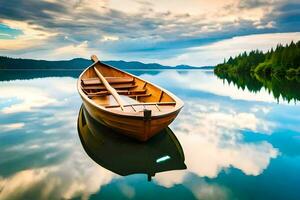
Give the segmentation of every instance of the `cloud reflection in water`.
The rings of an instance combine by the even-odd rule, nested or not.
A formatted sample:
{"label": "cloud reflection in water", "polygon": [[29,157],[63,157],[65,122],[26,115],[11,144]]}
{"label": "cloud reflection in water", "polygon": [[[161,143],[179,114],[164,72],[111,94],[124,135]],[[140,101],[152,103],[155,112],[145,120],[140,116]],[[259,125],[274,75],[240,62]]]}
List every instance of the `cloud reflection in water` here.
{"label": "cloud reflection in water", "polygon": [[[0,146],[1,152],[5,152],[5,157],[0,156],[0,199],[21,199],[25,197],[31,197],[43,199],[51,198],[56,199],[81,197],[86,200],[93,194],[101,192],[101,187],[111,184],[115,184],[122,180],[127,180],[97,165],[86,155],[80,143],[77,133],[76,124],[79,108],[81,104],[75,87],[76,79],[64,77],[66,78],[45,78],[19,81],[0,82],[1,93],[0,116],[1,123]],[[247,130],[255,134],[271,134],[276,127],[274,123],[265,119],[271,110],[269,105],[257,103],[252,103],[248,106],[232,103],[232,99],[225,100],[218,96],[213,100],[209,97],[193,95],[189,96],[189,91],[209,92],[215,95],[230,96],[234,99],[244,99],[248,96],[239,95],[244,91],[237,90],[238,94],[230,87],[225,87],[224,91],[218,89],[220,81],[202,72],[191,72],[181,75],[177,72],[163,72],[154,76],[146,75],[141,76],[177,92],[185,100],[185,106],[182,112],[171,127],[184,149],[186,164],[188,168],[186,171],[174,171],[157,174],[154,179],[154,183],[159,187],[169,188],[180,184],[187,189],[197,198],[211,197],[224,199],[229,197],[231,190],[222,185],[207,182],[204,177],[214,178],[218,176],[220,172],[232,168],[238,169],[247,175],[256,176],[262,173],[268,166],[272,158],[276,158],[279,154],[279,150],[266,141],[249,142],[244,140],[243,131]],[[122,187],[121,193],[134,197],[138,191],[131,185],[125,182]],[[254,95],[250,99],[255,102],[260,101],[272,102],[268,95]],[[167,76],[173,76],[171,83]],[[183,85],[187,93],[182,93]],[[206,84],[204,80],[211,82]],[[12,164],[15,167],[9,168]],[[8,145],[5,141],[9,141]]]}

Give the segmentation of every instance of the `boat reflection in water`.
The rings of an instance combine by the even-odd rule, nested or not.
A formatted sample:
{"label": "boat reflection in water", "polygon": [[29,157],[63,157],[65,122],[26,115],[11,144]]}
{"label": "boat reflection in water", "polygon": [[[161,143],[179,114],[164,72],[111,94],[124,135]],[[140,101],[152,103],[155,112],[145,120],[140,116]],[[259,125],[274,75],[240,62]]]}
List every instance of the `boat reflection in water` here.
{"label": "boat reflection in water", "polygon": [[152,176],[159,172],[174,170],[186,169],[186,166],[184,162],[184,153],[180,144],[176,137],[170,128],[166,128],[147,142],[141,143],[126,137],[116,132],[112,129],[103,125],[92,118],[83,106],[82,106],[79,113],[78,122],[78,130],[82,145],[89,156],[97,163],[103,167],[117,174],[124,176],[132,174],[147,174],[150,182]]}

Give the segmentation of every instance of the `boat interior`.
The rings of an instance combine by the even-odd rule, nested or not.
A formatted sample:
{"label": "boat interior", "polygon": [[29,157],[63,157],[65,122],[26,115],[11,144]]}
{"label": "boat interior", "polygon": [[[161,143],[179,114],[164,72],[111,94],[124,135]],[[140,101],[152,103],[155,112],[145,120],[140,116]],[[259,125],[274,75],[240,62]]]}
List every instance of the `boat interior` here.
{"label": "boat interior", "polygon": [[[93,66],[87,69],[81,77],[81,89],[89,99],[93,100],[96,104],[104,107],[109,110],[116,110],[126,112],[138,112],[146,110],[151,110],[151,112],[165,112],[169,111],[175,107],[176,101],[168,94],[164,91],[151,84],[131,75],[118,70],[100,62],[98,62]],[[120,98],[122,102],[121,104],[112,93],[113,93],[108,87],[112,87]],[[99,76],[99,72],[101,73],[100,76],[103,76],[107,82],[109,86],[106,85]]]}

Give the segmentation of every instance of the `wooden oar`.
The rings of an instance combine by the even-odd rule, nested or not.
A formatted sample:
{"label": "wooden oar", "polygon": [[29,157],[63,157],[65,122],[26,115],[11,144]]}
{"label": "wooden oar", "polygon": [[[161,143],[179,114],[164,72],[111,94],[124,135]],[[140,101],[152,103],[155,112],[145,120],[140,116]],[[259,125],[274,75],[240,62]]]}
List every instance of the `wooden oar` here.
{"label": "wooden oar", "polygon": [[[94,67],[94,69],[97,75],[103,84],[106,88],[112,95],[117,102],[120,106],[123,111],[124,109],[124,105],[123,101],[120,96],[117,92],[108,82],[102,74],[98,71],[96,67]],[[99,61],[97,57],[94,55],[92,55],[91,58],[94,62],[98,62]]]}

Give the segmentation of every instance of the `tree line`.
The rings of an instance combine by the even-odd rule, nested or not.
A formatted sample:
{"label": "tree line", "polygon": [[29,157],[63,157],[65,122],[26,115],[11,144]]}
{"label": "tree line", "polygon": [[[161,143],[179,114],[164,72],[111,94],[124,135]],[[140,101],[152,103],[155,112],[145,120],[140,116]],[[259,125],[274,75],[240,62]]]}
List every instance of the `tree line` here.
{"label": "tree line", "polygon": [[273,48],[265,53],[258,50],[254,50],[248,53],[246,52],[242,53],[235,57],[231,57],[227,60],[222,63],[217,65],[214,70],[217,75],[226,74],[231,76],[235,76],[242,73],[245,74],[254,74],[261,77],[285,77],[289,79],[299,79],[300,75],[300,40],[296,43],[292,42],[284,46],[279,43],[275,49]]}

